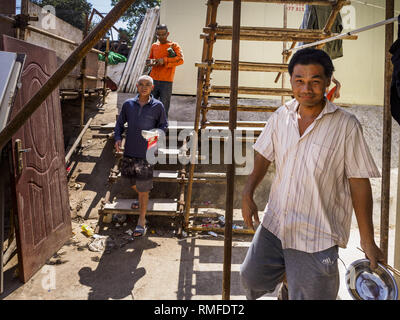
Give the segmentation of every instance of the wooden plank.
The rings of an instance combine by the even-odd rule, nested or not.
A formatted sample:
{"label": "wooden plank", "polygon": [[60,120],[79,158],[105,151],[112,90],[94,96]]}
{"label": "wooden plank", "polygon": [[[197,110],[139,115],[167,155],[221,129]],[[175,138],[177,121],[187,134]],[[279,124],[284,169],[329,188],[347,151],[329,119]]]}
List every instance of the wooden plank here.
{"label": "wooden plank", "polygon": [[121,78],[118,90],[118,92],[125,92],[126,86],[133,64],[136,59],[137,53],[139,49],[143,36],[143,34],[149,18],[149,15],[146,14],[138,33],[134,44],[131,50]]}
{"label": "wooden plank", "polygon": [[[292,96],[292,91],[291,89],[279,88],[270,88],[248,87],[239,87],[238,89],[238,93],[240,94],[261,95],[284,96]],[[208,92],[217,93],[224,93],[229,94],[231,90],[230,86],[211,86],[211,87]]]}
{"label": "wooden plank", "polygon": [[[239,62],[239,71],[248,71],[271,72],[288,72],[288,64],[278,63],[267,63],[247,62]],[[219,70],[230,71],[231,65],[230,61],[226,60],[215,60],[215,62],[209,65],[209,64],[205,62],[201,63],[196,63],[194,66],[204,68],[209,68],[213,70]]]}
{"label": "wooden plank", "polygon": [[[193,123],[189,122],[181,122],[183,123],[179,123],[176,125],[169,125],[168,129],[171,130],[177,131],[184,130],[194,130],[194,128]],[[253,131],[257,133],[261,132],[260,128],[256,127],[240,127],[242,128],[238,128],[238,129],[246,131]],[[115,126],[115,122],[113,122],[100,126],[101,129],[113,129]],[[228,129],[218,126],[208,125],[207,128],[209,130],[213,130],[213,129],[222,131]],[[91,129],[95,128],[92,124]],[[240,124],[240,120],[238,123]]]}
{"label": "wooden plank", "polygon": [[[246,121],[237,121],[237,126],[238,130],[240,127],[253,127],[251,128],[258,127],[262,128],[265,126],[266,122]],[[206,122],[206,126],[210,125],[213,126],[227,126],[229,125],[229,121],[225,120],[210,120]]]}
{"label": "wooden plank", "polygon": [[[240,40],[251,41],[277,41],[281,42],[284,41],[307,42],[311,42],[325,39],[331,37],[339,35],[338,33],[332,34],[325,34],[320,31],[316,31],[304,29],[300,30],[298,29],[294,29],[286,31],[282,28],[282,29],[273,31],[271,27],[269,32],[265,31],[251,31],[241,32],[240,36]],[[224,32],[221,28],[220,31],[216,33],[215,38],[218,40],[232,40],[232,35],[227,28]],[[207,38],[211,32],[214,32],[209,28],[204,28],[205,33],[200,34],[200,38],[203,39]],[[357,40],[359,36],[355,35],[348,35],[343,37],[343,39],[352,40]]]}
{"label": "wooden plank", "polygon": [[[273,112],[279,108],[280,107],[273,106],[269,106],[249,105],[238,105],[237,107],[238,111],[257,112]],[[230,105],[224,104],[209,104],[211,105],[207,106],[207,110],[208,110],[229,111]]]}

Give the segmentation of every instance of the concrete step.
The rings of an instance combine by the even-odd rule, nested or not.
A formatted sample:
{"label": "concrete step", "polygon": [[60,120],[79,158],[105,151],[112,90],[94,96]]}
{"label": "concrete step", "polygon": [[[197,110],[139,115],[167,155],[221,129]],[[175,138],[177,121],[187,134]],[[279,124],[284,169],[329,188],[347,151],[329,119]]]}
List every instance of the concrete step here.
{"label": "concrete step", "polygon": [[[177,210],[177,199],[161,199],[155,198],[153,199],[149,199],[147,210],[148,215],[172,215],[176,214]],[[106,203],[101,211],[106,214],[112,213],[113,214],[138,214],[140,209],[132,209],[131,206],[132,202],[136,199],[118,199],[111,203]]]}
{"label": "concrete step", "polygon": [[[146,215],[171,216],[178,215],[178,199],[170,199],[154,198],[149,200]],[[139,209],[132,209],[131,205],[133,201],[138,199],[117,199],[111,203],[106,203],[100,211],[104,214],[126,214],[139,215]],[[191,217],[212,217],[217,218],[220,214],[217,212],[221,209],[213,208],[209,205],[199,204],[193,203],[191,207]]]}
{"label": "concrete step", "polygon": [[[206,172],[194,172],[194,178],[193,183],[226,183],[226,173]],[[180,181],[179,172],[171,170],[153,170],[153,181],[156,182],[176,182],[176,183]],[[121,173],[117,173],[119,174],[114,178],[116,182],[116,180],[121,177]],[[184,180],[185,183],[189,182],[187,176]]]}

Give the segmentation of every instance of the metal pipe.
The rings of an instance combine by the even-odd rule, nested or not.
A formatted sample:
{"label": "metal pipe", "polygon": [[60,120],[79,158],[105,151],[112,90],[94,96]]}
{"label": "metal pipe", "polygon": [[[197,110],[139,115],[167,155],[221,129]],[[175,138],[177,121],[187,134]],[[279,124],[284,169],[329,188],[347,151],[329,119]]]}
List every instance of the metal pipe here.
{"label": "metal pipe", "polygon": [[[232,236],[233,214],[234,189],[235,177],[235,167],[234,150],[235,143],[232,143],[231,163],[227,165],[227,177],[225,221],[224,255],[223,278],[223,286],[222,299],[226,300],[230,300],[231,261],[232,251]],[[240,32],[241,6],[241,0],[234,0],[233,7],[232,41],[231,60],[231,79],[230,84],[231,90],[230,95],[229,128],[231,132],[232,141],[235,136],[234,132],[236,128],[237,120],[237,109],[238,89],[239,67]]]}
{"label": "metal pipe", "polygon": [[[391,134],[392,122],[390,106],[390,91],[393,68],[392,70],[391,56],[389,49],[393,43],[394,35],[394,24],[390,24],[385,26],[385,69],[384,76],[385,80],[384,87],[384,100],[383,123],[382,161],[382,174],[381,197],[381,212],[380,243],[380,247],[384,254],[387,261],[388,256],[388,243],[389,221],[390,184],[391,146]],[[390,17],[394,15],[394,0],[386,0],[386,18]]]}
{"label": "metal pipe", "polygon": [[73,69],[91,49],[104,35],[110,28],[121,16],[135,0],[121,0],[95,28],[90,33],[66,60],[46,82],[12,120],[7,125],[0,134],[0,149],[4,147],[5,145],[19,129],[30,117],[33,113],[45,100],[48,96]]}
{"label": "metal pipe", "polygon": [[82,130],[71,148],[68,152],[65,158],[65,162],[67,163],[75,150],[80,143],[81,140],[86,131],[89,127],[91,122],[92,122],[93,118],[90,118],[85,126]]}
{"label": "metal pipe", "polygon": [[336,40],[345,38],[374,28],[392,23],[397,21],[399,17],[394,17],[383,21],[370,25],[344,33],[331,37],[321,40],[307,44],[289,49],[285,52],[295,51],[306,48],[315,46]]}

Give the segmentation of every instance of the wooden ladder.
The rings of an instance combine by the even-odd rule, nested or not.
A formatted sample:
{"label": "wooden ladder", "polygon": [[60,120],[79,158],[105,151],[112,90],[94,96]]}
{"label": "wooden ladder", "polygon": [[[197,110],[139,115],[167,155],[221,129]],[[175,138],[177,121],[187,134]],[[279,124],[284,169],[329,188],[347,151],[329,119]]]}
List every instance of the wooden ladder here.
{"label": "wooden ladder", "polygon": [[[279,80],[280,76],[285,74],[288,70],[288,62],[291,52],[286,50],[286,42],[292,41],[291,49],[295,47],[297,42],[311,42],[334,36],[330,31],[339,12],[344,5],[348,5],[351,1],[343,0],[242,0],[241,3],[252,2],[269,4],[273,3],[285,5],[284,10],[284,19],[283,28],[258,27],[240,27],[239,41],[283,41],[283,53],[282,62],[269,63],[265,62],[256,62],[238,61],[238,72],[278,72],[275,83]],[[256,135],[260,133],[266,122],[262,121],[235,121],[234,125],[228,121],[215,120],[207,119],[207,111],[212,110],[228,111],[235,106],[237,111],[262,112],[272,112],[276,110],[277,106],[237,105],[233,106],[227,103],[210,103],[209,98],[211,94],[232,94],[230,86],[219,86],[211,84],[211,74],[215,71],[230,71],[232,66],[230,60],[214,60],[213,55],[214,44],[218,40],[233,40],[233,26],[220,26],[217,22],[217,13],[220,2],[234,0],[208,0],[205,26],[199,36],[203,40],[202,61],[195,64],[198,69],[195,118],[194,123],[194,135],[198,140],[199,130],[208,127],[230,128],[253,130]],[[287,28],[287,13],[286,4],[297,4],[326,5],[333,8],[323,30],[311,30]],[[284,87],[283,75],[281,88],[247,87],[236,87],[237,95],[251,95],[280,96],[283,105],[285,97],[293,95],[291,89]],[[191,162],[189,166],[187,192],[186,199],[184,229],[199,231],[203,228],[189,226],[189,220],[191,213],[191,202],[196,163]],[[358,36],[349,36],[345,38],[355,40]],[[233,232],[244,232],[234,228]],[[253,230],[245,230],[250,234]],[[223,227],[219,231],[224,232]],[[194,147],[198,147],[196,142]]]}

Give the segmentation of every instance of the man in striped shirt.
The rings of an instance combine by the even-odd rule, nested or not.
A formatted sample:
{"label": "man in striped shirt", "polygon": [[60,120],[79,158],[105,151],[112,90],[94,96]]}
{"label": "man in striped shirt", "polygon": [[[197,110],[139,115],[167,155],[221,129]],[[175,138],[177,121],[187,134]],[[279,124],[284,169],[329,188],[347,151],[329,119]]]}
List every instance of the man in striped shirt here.
{"label": "man in striped shirt", "polygon": [[274,163],[276,170],[262,224],[258,227],[241,268],[241,280],[248,299],[256,299],[271,291],[286,278],[289,299],[336,299],[339,287],[338,258],[338,247],[345,248],[349,238],[353,207],[360,231],[361,246],[370,262],[371,269],[376,268],[379,261],[384,261],[383,254],[375,243],[372,216],[372,194],[369,177],[381,177],[363,137],[361,125],[354,115],[328,101],[324,96],[334,70],[331,59],[324,51],[316,49],[303,49],[295,53],[289,65],[290,80],[295,99],[282,106],[271,116],[253,147],[256,151],[254,168],[243,191],[242,214],[247,226],[254,228],[253,221],[259,223],[258,210],[253,198],[254,191],[265,175],[270,164]]}

